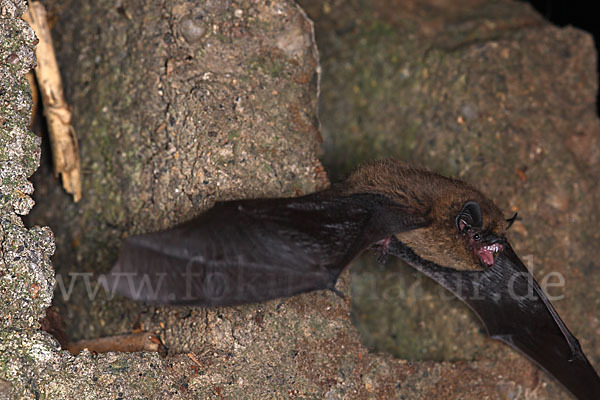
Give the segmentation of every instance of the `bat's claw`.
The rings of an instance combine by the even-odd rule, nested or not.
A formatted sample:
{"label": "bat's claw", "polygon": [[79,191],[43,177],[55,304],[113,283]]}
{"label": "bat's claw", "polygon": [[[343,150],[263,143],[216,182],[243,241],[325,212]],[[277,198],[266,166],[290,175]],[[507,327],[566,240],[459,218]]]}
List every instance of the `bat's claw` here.
{"label": "bat's claw", "polygon": [[376,243],[379,247],[380,252],[377,257],[377,262],[380,264],[384,265],[388,262],[387,261],[389,254],[389,246],[391,242],[392,238],[388,236],[388,238],[382,240]]}

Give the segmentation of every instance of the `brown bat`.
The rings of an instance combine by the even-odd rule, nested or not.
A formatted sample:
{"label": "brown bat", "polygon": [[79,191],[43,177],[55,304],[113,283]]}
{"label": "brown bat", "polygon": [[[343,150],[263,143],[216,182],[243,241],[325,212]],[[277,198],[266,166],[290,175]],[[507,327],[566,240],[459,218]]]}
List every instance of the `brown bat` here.
{"label": "brown bat", "polygon": [[165,231],[130,237],[125,240],[117,262],[108,278],[120,294],[145,302],[202,306],[223,306],[264,301],[320,289],[335,290],[335,284],[342,270],[366,249],[376,248],[383,259],[390,254],[399,257],[449,290],[472,308],[482,321],[491,337],[502,341],[522,352],[560,382],[578,399],[600,400],[600,379],[582,351],[577,339],[567,328],[534,279],[516,255],[504,235],[514,218],[505,221],[500,210],[477,190],[463,182],[411,167],[398,161],[388,160],[370,163],[357,170],[346,182],[324,191],[297,198],[247,200],[217,203],[212,209],[185,223]]}

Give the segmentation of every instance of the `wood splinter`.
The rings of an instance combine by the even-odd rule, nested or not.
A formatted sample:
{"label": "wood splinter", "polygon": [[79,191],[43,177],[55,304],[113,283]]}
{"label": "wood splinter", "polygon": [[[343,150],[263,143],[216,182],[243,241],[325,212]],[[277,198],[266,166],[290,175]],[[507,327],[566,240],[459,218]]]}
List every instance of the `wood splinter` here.
{"label": "wood splinter", "polygon": [[166,356],[166,349],[158,337],[147,332],[139,332],[128,334],[105,337],[95,339],[83,340],[73,343],[67,344],[67,349],[71,354],[76,355],[84,349],[88,349],[89,351],[98,353],[113,352],[139,352],[143,351],[150,352],[156,352],[163,356]]}
{"label": "wood splinter", "polygon": [[79,201],[82,195],[80,159],[77,136],[71,124],[71,110],[65,100],[61,78],[52,43],[50,31],[47,20],[47,13],[45,7],[40,2],[29,2],[29,8],[22,18],[31,26],[39,40],[36,50],[37,64],[35,68],[35,72],[40,88],[44,111],[47,121],[52,151],[55,176],[61,175],[63,187],[68,193],[72,195],[75,202]]}

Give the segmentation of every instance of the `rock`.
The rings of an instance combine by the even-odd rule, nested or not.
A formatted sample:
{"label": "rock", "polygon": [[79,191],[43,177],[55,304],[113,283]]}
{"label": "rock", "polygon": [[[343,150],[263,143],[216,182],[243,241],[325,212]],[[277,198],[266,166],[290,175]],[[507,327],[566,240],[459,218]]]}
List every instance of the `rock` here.
{"label": "rock", "polygon": [[[424,286],[425,300],[413,294],[394,300],[392,317],[407,324],[399,332],[417,352],[435,352],[454,361],[410,361],[367,353],[348,317],[350,302],[324,291],[261,304],[219,309],[161,308],[108,298],[101,289],[92,302],[87,297],[86,279],[93,291],[95,275],[109,269],[122,236],[169,226],[202,211],[218,199],[301,194],[321,188],[327,183],[316,156],[320,137],[316,113],[319,67],[309,19],[292,2],[206,2],[200,9],[183,0],[159,6],[138,2],[112,4],[48,2],[57,22],[54,33],[81,147],[85,174],[83,201],[74,206],[43,166],[36,180],[37,207],[29,221],[52,227],[56,237],[56,296],[73,338],[90,337],[142,328],[157,332],[172,351],[166,360],[153,353],[72,356],[58,348],[57,341],[37,328],[50,299],[54,276],[48,259],[55,248],[48,228],[25,229],[18,216],[31,208],[29,177],[39,160],[39,140],[26,129],[30,107],[23,76],[30,66],[34,38],[17,16],[24,10],[24,1],[0,2],[2,127],[0,131],[1,193],[0,264],[0,396],[59,398],[203,398],[218,395],[230,398],[324,397],[329,398],[566,398],[556,385],[519,355],[484,338],[467,312]],[[597,334],[598,280],[592,244],[598,240],[597,185],[586,166],[595,165],[598,157],[590,147],[598,117],[590,116],[596,87],[591,39],[576,30],[551,27],[522,3],[484,3],[473,0],[451,8],[443,3],[376,1],[370,10],[326,4],[306,5],[318,22],[326,74],[322,103],[327,167],[339,177],[360,160],[376,155],[394,155],[468,180],[485,190],[508,211],[516,208],[528,218],[515,224],[512,240],[520,242],[521,255],[533,252],[537,276],[556,270],[565,276],[567,300],[556,305],[594,363],[598,361]],[[206,32],[186,39],[178,24],[190,15],[202,15]],[[431,341],[421,322],[434,321],[447,328]],[[349,295],[349,274],[345,272],[337,288]],[[414,283],[415,277],[391,270]],[[69,272],[76,281],[69,293]],[[556,188],[552,202],[543,200]],[[376,309],[389,311],[383,301]]]}

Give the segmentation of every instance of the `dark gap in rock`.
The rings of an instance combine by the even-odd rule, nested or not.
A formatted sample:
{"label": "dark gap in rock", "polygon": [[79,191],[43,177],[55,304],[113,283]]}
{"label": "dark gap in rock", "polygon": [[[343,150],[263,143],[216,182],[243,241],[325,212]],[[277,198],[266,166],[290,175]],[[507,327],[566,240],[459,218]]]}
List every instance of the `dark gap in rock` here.
{"label": "dark gap in rock", "polygon": [[[598,22],[598,15],[596,11],[594,2],[582,1],[550,0],[523,0],[530,4],[546,19],[554,24],[562,27],[571,25],[587,32],[593,36],[596,50],[600,51],[600,25]],[[600,115],[600,90],[598,90],[596,97],[596,110]],[[596,62],[596,69],[600,78],[600,63]]]}

